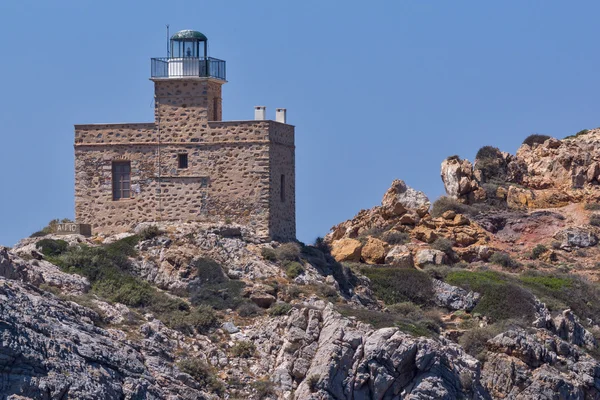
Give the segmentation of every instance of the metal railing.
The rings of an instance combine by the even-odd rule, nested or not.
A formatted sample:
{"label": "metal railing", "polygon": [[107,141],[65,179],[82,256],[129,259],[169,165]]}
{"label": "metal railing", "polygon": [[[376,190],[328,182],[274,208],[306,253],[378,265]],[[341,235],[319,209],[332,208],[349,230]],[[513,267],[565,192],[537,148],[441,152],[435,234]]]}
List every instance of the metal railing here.
{"label": "metal railing", "polygon": [[225,61],[209,57],[173,57],[169,58],[151,58],[151,78],[188,77],[209,77],[226,80],[226,70]]}

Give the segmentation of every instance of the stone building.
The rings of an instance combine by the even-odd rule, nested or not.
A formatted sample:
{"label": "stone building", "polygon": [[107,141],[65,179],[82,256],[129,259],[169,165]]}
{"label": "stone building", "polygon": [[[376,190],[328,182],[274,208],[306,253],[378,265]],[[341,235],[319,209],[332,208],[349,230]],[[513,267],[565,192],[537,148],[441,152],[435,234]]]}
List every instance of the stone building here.
{"label": "stone building", "polygon": [[185,30],[171,36],[169,57],[151,59],[151,76],[155,89],[155,122],[145,123],[94,124],[75,125],[75,195],[76,221],[91,224],[95,232],[114,233],[128,230],[140,222],[153,221],[180,221],[233,222],[249,226],[264,238],[295,239],[295,159],[294,126],[286,124],[286,109],[276,109],[276,120],[267,120],[265,107],[255,107],[255,120],[222,121],[222,86],[226,81],[225,61],[207,56],[207,38],[200,32]]}

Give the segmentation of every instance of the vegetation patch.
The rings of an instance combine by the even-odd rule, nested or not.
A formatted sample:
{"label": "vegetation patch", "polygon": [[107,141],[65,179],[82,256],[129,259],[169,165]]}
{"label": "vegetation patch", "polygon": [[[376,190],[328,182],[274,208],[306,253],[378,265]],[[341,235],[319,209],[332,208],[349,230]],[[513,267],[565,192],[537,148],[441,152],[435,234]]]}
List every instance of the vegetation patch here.
{"label": "vegetation patch", "polygon": [[590,203],[586,203],[583,207],[587,210],[595,211],[599,211],[600,209],[600,203],[596,202],[592,202]]}
{"label": "vegetation patch", "polygon": [[489,146],[484,146],[479,149],[476,155],[476,160],[493,159],[497,159],[502,157],[502,153],[501,152],[497,147],[491,146],[487,145]]}
{"label": "vegetation patch", "polygon": [[446,282],[453,285],[458,286],[481,293],[482,297],[472,312],[488,316],[494,321],[498,321],[510,319],[522,319],[528,321],[533,320],[535,313],[535,300],[533,295],[527,290],[512,282],[506,275],[491,271],[478,272],[461,270],[450,272],[446,278]]}
{"label": "vegetation patch", "polygon": [[441,217],[443,213],[450,210],[460,214],[468,214],[473,213],[469,206],[465,205],[450,197],[446,196],[442,196],[433,203],[430,214],[433,218]]}
{"label": "vegetation patch", "polygon": [[293,279],[304,273],[304,270],[303,265],[296,261],[291,261],[286,264],[285,269],[286,274],[288,278]]}
{"label": "vegetation patch", "polygon": [[431,245],[432,248],[443,252],[449,255],[453,252],[453,248],[454,242],[446,238],[440,237],[435,240]]}
{"label": "vegetation patch", "polygon": [[523,144],[526,144],[532,147],[533,147],[534,144],[542,144],[547,140],[551,138],[551,137],[547,135],[537,134],[532,134],[527,137],[523,142]]}
{"label": "vegetation patch", "polygon": [[151,225],[142,229],[138,234],[141,240],[147,240],[152,239],[164,233],[155,225]]}
{"label": "vegetation patch", "polygon": [[49,257],[53,257],[58,256],[63,253],[68,249],[68,244],[65,240],[45,239],[36,242],[36,248],[40,250],[44,256]]}
{"label": "vegetation patch", "polygon": [[537,259],[543,254],[548,251],[547,247],[541,244],[537,244],[532,250],[531,257],[533,259]]}
{"label": "vegetation patch", "polygon": [[110,244],[98,247],[82,246],[71,248],[57,256],[53,257],[52,261],[64,271],[70,273],[74,273],[87,277],[91,284],[92,292],[101,298],[113,303],[117,302],[152,313],[170,327],[189,333],[196,331],[205,332],[211,327],[216,325],[217,319],[216,315],[210,307],[201,307],[193,308],[183,300],[158,290],[148,282],[132,274],[129,258],[137,256],[136,245],[139,240],[139,236],[131,236]]}
{"label": "vegetation patch", "polygon": [[177,363],[180,370],[188,374],[202,386],[217,394],[222,394],[224,390],[224,386],[218,379],[212,367],[211,367],[205,362],[199,359],[191,358],[186,358]]}
{"label": "vegetation patch", "polygon": [[584,135],[588,134],[590,131],[588,129],[584,129],[580,131],[573,135],[566,136],[564,139],[569,139],[578,137]]}
{"label": "vegetation patch", "polygon": [[589,218],[589,224],[595,226],[600,226],[600,214],[596,213],[592,214],[591,214]]}
{"label": "vegetation patch", "polygon": [[410,240],[410,236],[407,232],[393,231],[388,231],[384,233],[383,233],[381,237],[381,239],[389,244],[394,245],[404,244],[409,242]]}
{"label": "vegetation patch", "polygon": [[286,315],[292,308],[293,307],[289,304],[284,302],[277,302],[270,307],[268,311],[269,315],[273,316],[277,316]]}
{"label": "vegetation patch", "polygon": [[231,349],[231,351],[234,356],[242,358],[249,358],[253,357],[256,351],[256,346],[252,342],[248,341],[238,341]]}
{"label": "vegetation patch", "polygon": [[490,262],[494,264],[499,265],[505,268],[511,269],[515,269],[520,267],[520,263],[514,260],[508,253],[502,252],[497,252],[492,254],[490,258]]}
{"label": "vegetation patch", "polygon": [[425,273],[415,269],[411,269],[388,267],[363,267],[359,271],[371,280],[371,288],[379,299],[389,305],[397,303],[409,301],[418,304],[429,304],[433,296],[433,287],[431,278]]}
{"label": "vegetation patch", "polygon": [[277,260],[282,261],[294,261],[298,260],[301,252],[301,248],[299,244],[294,242],[288,242],[281,245],[274,250],[275,254]]}

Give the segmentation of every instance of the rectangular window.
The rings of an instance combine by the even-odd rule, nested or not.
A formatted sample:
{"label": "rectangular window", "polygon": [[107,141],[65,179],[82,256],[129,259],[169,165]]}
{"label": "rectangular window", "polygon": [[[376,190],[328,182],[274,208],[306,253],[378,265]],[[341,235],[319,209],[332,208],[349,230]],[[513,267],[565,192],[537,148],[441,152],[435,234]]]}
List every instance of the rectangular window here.
{"label": "rectangular window", "polygon": [[124,162],[118,161],[120,162],[113,162],[112,165],[113,198],[113,200],[125,199],[131,197],[130,184],[131,182],[130,177],[130,173],[131,169],[129,160]]}
{"label": "rectangular window", "polygon": [[178,168],[180,169],[184,169],[188,168],[188,154],[178,154]]}
{"label": "rectangular window", "polygon": [[281,202],[285,202],[285,175],[282,174],[280,178],[280,198]]}

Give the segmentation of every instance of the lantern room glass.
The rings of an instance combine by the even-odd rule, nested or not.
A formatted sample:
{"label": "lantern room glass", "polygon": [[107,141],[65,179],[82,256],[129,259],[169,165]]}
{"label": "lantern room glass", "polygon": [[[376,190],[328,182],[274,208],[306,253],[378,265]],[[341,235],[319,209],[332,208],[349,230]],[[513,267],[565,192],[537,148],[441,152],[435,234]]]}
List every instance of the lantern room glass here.
{"label": "lantern room glass", "polygon": [[194,38],[188,39],[171,39],[171,58],[207,58],[207,41],[201,40]]}

